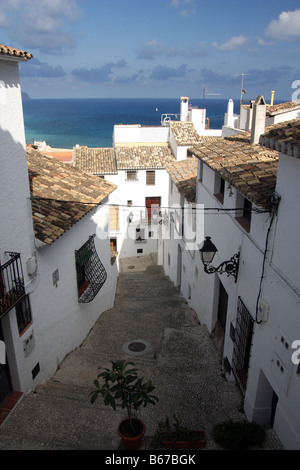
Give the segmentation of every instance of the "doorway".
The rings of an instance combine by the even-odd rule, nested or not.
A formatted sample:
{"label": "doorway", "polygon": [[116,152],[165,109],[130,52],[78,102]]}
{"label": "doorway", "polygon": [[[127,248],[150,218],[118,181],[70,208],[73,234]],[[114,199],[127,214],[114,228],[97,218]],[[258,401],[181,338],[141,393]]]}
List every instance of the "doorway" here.
{"label": "doorway", "polygon": [[180,245],[178,243],[178,249],[177,266],[177,282],[176,284],[179,290],[179,293],[181,290],[181,285],[182,267],[182,250]]}
{"label": "doorway", "polygon": [[212,334],[212,340],[215,346],[219,356],[222,360],[223,355],[225,336],[226,325],[227,315],[228,299],[228,295],[223,285],[220,280],[218,280],[219,284],[219,292],[217,308],[217,320],[213,329]]}
{"label": "doorway", "polygon": [[152,220],[152,219],[157,220],[159,215],[161,202],[161,198],[159,197],[146,197],[145,202],[147,219],[150,224]]}
{"label": "doorway", "polygon": [[[5,363],[0,363],[0,407],[12,390],[12,388],[10,376],[9,369],[7,361],[7,357],[5,357]],[[1,340],[4,344],[4,337],[2,328],[1,319],[0,321],[0,342]]]}

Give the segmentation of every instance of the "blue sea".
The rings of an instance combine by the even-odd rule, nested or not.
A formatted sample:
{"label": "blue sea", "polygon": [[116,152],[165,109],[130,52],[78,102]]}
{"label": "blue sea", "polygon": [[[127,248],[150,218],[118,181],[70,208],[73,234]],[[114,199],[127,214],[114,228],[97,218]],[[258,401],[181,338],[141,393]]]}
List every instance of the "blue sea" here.
{"label": "blue sea", "polygon": [[[50,147],[70,149],[77,144],[92,147],[112,147],[112,142],[114,125],[121,124],[139,124],[149,126],[160,126],[162,114],[176,114],[180,115],[180,99],[134,99],[29,99],[23,101],[23,106],[26,142],[28,144],[38,141],[45,141]],[[228,99],[205,99],[206,116],[210,119],[210,128],[220,129],[224,122],[224,114],[227,110]],[[203,108],[203,99],[190,99],[189,104],[194,107]],[[239,100],[234,100],[234,112],[239,114]]]}

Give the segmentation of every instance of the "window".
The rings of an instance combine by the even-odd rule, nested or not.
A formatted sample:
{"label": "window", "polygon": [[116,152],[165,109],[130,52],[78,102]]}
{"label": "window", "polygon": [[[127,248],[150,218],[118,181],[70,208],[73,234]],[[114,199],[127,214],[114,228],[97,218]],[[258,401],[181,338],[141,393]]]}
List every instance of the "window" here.
{"label": "window", "polygon": [[109,209],[109,225],[110,231],[117,231],[119,228],[119,206],[110,206]]}
{"label": "window", "polygon": [[133,170],[130,170],[126,171],[126,181],[137,181],[137,171]]}
{"label": "window", "polygon": [[237,214],[235,218],[244,229],[248,232],[250,232],[251,221],[252,211],[252,204],[249,200],[238,193],[237,198],[237,207],[238,209]]}
{"label": "window", "polygon": [[28,295],[26,295],[16,306],[16,315],[19,334],[21,335],[32,322],[32,317],[30,304]]}
{"label": "window", "polygon": [[198,181],[201,182],[203,181],[203,162],[200,160],[199,159],[198,166]]}
{"label": "window", "polygon": [[218,200],[222,205],[224,201],[225,184],[225,180],[218,175],[216,175],[215,193],[214,195]]}
{"label": "window", "polygon": [[146,185],[155,185],[155,171],[146,171]]}
{"label": "window", "polygon": [[111,265],[113,265],[116,259],[118,254],[117,249],[117,239],[115,238],[110,238],[110,245],[111,261]]}
{"label": "window", "polygon": [[97,254],[94,241],[95,235],[89,237],[88,241],[78,250],[75,251],[75,256],[77,280],[78,300],[81,303],[86,303],[92,301],[99,291],[107,279],[107,273]]}

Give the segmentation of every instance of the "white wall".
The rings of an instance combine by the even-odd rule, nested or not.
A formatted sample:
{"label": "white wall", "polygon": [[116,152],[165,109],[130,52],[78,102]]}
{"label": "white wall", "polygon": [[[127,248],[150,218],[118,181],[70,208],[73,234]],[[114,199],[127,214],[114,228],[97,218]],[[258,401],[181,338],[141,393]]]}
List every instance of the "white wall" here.
{"label": "white wall", "polygon": [[[11,258],[4,252],[8,251],[20,253],[24,277],[25,288],[26,294],[37,285],[35,275],[28,275],[26,267],[26,260],[35,256],[34,238],[30,197],[28,171],[25,144],[25,139],[21,93],[19,79],[18,62],[11,60],[6,61],[1,58],[0,63],[1,70],[0,121],[0,160],[1,164],[0,181],[1,192],[0,207],[1,226],[0,231],[0,262],[3,264]],[[24,336],[20,337],[14,307],[1,319],[13,389],[18,390],[22,389],[22,378],[24,362],[23,344]]]}
{"label": "white wall", "polygon": [[297,365],[292,363],[292,342],[300,339],[300,296],[298,238],[300,220],[297,210],[297,202],[300,195],[299,188],[300,160],[280,154],[276,190],[281,197],[278,212],[278,218],[272,232],[270,248],[264,281],[262,285],[261,297],[270,306],[267,321],[260,324],[256,329],[255,340],[252,350],[252,357],[245,406],[248,417],[264,424],[268,421],[270,415],[271,397],[264,398],[268,391],[275,392],[278,397],[278,401],[274,424],[274,428],[286,449],[300,449],[300,409],[299,405],[300,387],[300,376],[297,372]]}
{"label": "white wall", "polygon": [[113,133],[113,145],[124,143],[164,143],[168,142],[169,140],[170,129],[169,126],[142,126],[138,124],[136,125],[115,125]]}
{"label": "white wall", "polygon": [[[31,209],[25,141],[21,95],[19,81],[18,62],[8,62],[0,60],[1,68],[1,74],[0,78],[2,82],[0,114],[0,137],[1,141],[0,152],[1,169],[0,176],[1,197],[0,202],[1,227],[0,248],[0,259],[2,263],[8,259],[4,253],[5,251],[20,252],[22,257],[23,267],[25,262],[34,252],[34,241],[31,214]],[[24,268],[25,284],[30,280]]]}
{"label": "white wall", "polygon": [[[109,204],[119,205],[119,230],[111,232],[111,237],[117,238],[117,249],[120,258],[132,257],[133,256],[150,254],[157,251],[157,244],[158,236],[157,232],[158,226],[152,223],[150,227],[145,219],[146,212],[145,201],[145,197],[160,197],[162,212],[168,204],[168,175],[165,169],[155,170],[155,185],[146,185],[146,170],[137,170],[137,181],[126,180],[126,170],[119,170],[117,175],[107,175],[106,179],[119,187],[109,196]],[[139,225],[145,230],[146,242],[135,242],[135,230]],[[131,212],[133,215],[133,220],[129,224],[128,217]],[[127,201],[132,201],[132,207],[127,207]],[[149,232],[153,232],[152,237],[149,236]],[[137,250],[143,250],[142,254]],[[143,222],[140,224],[141,218]]]}
{"label": "white wall", "polygon": [[[20,391],[27,392],[34,388],[36,384],[48,379],[55,371],[66,355],[81,344],[101,314],[113,306],[117,275],[117,269],[116,265],[111,266],[108,227],[107,222],[103,225],[107,211],[100,208],[92,211],[50,246],[39,248],[37,252],[38,268],[38,288],[31,291],[30,298],[33,316],[33,322],[31,326],[21,338],[14,337],[14,342],[18,367]],[[102,263],[107,271],[107,280],[96,296],[89,304],[78,303],[77,283],[75,263],[75,253],[88,239],[92,234],[96,234],[95,241],[96,250]],[[33,332],[34,338],[34,348],[28,357],[24,357],[23,343]],[[39,363],[40,371],[33,381],[31,371]],[[52,275],[58,269],[59,277],[58,284],[54,286]]]}

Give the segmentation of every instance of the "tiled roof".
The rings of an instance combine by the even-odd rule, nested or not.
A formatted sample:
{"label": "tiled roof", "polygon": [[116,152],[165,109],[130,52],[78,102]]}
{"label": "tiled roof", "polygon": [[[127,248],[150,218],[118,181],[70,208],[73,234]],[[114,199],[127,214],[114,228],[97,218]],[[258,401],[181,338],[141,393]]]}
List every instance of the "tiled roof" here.
{"label": "tiled roof", "polygon": [[[295,110],[300,109],[300,100],[296,100],[292,101],[281,103],[274,105],[267,105],[266,111],[266,115],[271,117],[276,115]],[[250,107],[250,104],[245,104],[241,105],[246,109]]]}
{"label": "tiled roof", "polygon": [[298,109],[300,109],[300,100],[293,100],[295,101],[291,101],[278,104],[271,106],[267,106],[267,110],[266,113],[268,116],[272,116],[286,112]]}
{"label": "tiled roof", "polygon": [[169,146],[167,145],[129,145],[127,146],[116,146],[115,151],[118,170],[127,170],[134,169],[132,170],[145,169],[161,169],[165,168],[167,164],[175,160],[175,158]]}
{"label": "tiled roof", "polygon": [[296,158],[300,158],[300,119],[296,119],[271,126],[266,131],[260,138],[260,144],[265,147],[276,150],[282,153]]}
{"label": "tiled roof", "polygon": [[200,143],[203,139],[199,135],[195,128],[194,123],[187,121],[170,121],[170,128],[179,147],[180,146],[191,146]]}
{"label": "tiled roof", "polygon": [[198,170],[198,159],[193,157],[184,160],[178,161],[168,165],[166,168],[173,181],[176,185],[180,193],[184,195],[187,201],[192,203],[196,201],[197,168]]}
{"label": "tiled roof", "polygon": [[108,174],[117,174],[116,160],[113,148],[89,148],[85,146],[74,147],[73,152],[74,166],[88,173],[99,174],[103,175]]}
{"label": "tiled roof", "polygon": [[50,245],[68,230],[91,210],[103,201],[110,193],[116,189],[116,186],[103,180],[96,176],[86,174],[76,168],[59,161],[52,157],[42,154],[35,150],[27,150],[27,158],[30,184],[30,188],[32,199],[32,209],[35,237],[46,245]]}
{"label": "tiled roof", "polygon": [[235,187],[238,191],[257,206],[268,207],[269,198],[275,188],[276,184],[278,161],[278,152],[264,148],[259,145],[251,145],[246,132],[226,139],[217,139],[210,143],[204,143],[190,149],[193,154],[217,172],[230,184]]}
{"label": "tiled roof", "polygon": [[21,50],[11,47],[0,44],[0,57],[3,56],[7,56],[20,58],[28,60],[32,58],[33,56],[32,54],[26,51]]}

